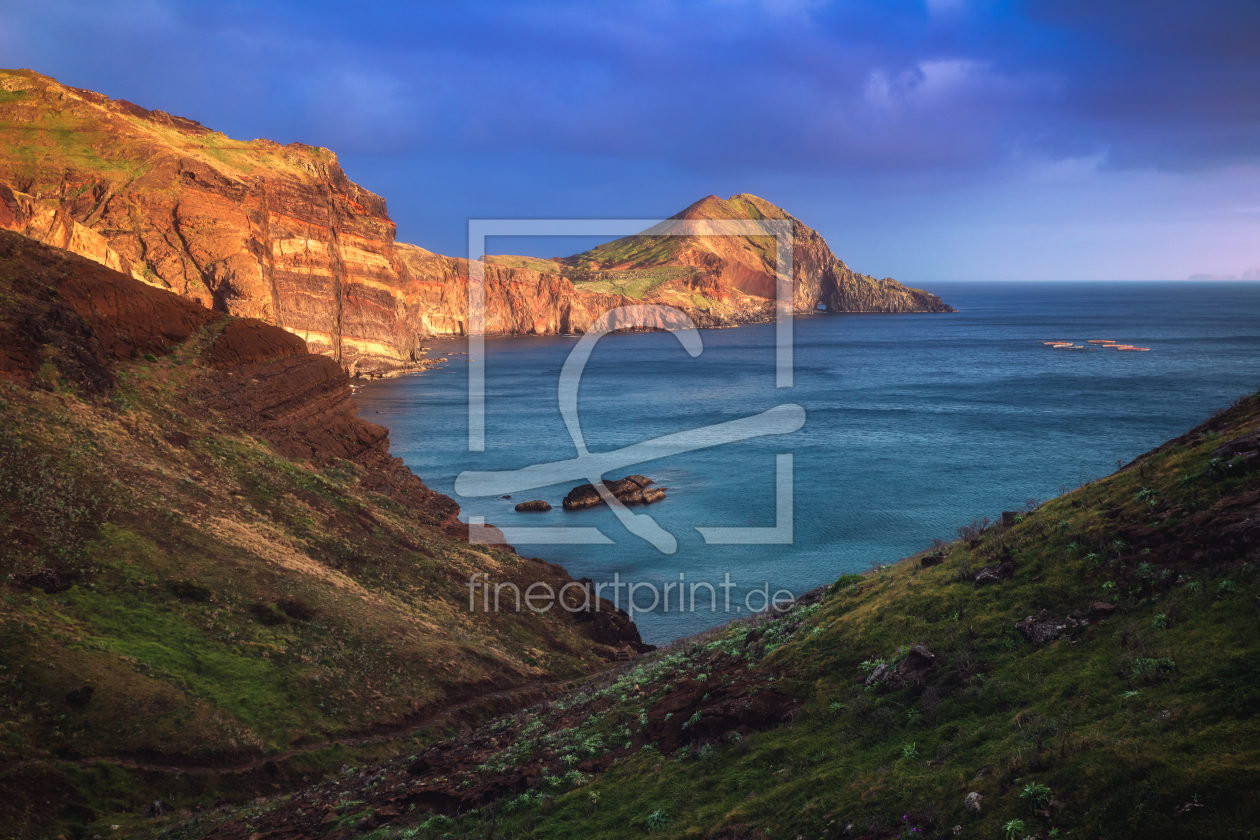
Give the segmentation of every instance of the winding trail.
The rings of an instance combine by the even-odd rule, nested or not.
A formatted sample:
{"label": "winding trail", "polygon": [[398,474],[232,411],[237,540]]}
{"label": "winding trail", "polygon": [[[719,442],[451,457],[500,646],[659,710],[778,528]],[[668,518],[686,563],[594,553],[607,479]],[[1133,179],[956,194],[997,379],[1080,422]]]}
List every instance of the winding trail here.
{"label": "winding trail", "polygon": [[569,685],[589,678],[589,676],[555,682],[532,682],[512,688],[480,695],[452,704],[420,720],[375,734],[343,738],[307,744],[277,754],[265,756],[234,764],[210,766],[156,763],[111,756],[70,759],[44,758],[13,761],[0,767],[0,778],[23,767],[39,765],[66,765],[89,766],[98,763],[107,763],[138,770],[173,773],[227,774],[248,772],[259,768],[269,762],[279,763],[296,756],[336,746],[356,746],[387,741],[408,736],[425,729],[441,724],[456,713],[491,701],[559,689],[563,691]]}

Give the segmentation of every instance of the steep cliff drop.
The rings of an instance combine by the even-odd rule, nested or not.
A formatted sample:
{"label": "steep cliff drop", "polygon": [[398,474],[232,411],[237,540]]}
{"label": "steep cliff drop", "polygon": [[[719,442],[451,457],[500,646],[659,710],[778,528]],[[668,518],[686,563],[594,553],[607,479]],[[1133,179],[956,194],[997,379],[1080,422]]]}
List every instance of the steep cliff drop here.
{"label": "steep cliff drop", "polygon": [[[385,200],[349,180],[330,150],[299,144],[233,140],[194,121],[66,85],[29,70],[0,71],[0,226],[76,253],[217,311],[261,320],[288,330],[356,375],[425,367],[424,338],[466,334],[468,262],[395,242],[395,224],[387,217]],[[507,335],[580,333],[609,308],[645,301],[673,305],[702,327],[743,323],[773,318],[773,268],[760,237],[679,237],[660,247],[660,237],[630,237],[568,259],[492,257],[486,266],[486,332]],[[793,309],[797,312],[952,312],[934,295],[855,273],[835,258],[817,233],[792,219],[796,231]],[[684,210],[677,219],[793,218],[762,198],[740,194],[726,201],[711,196]]]}

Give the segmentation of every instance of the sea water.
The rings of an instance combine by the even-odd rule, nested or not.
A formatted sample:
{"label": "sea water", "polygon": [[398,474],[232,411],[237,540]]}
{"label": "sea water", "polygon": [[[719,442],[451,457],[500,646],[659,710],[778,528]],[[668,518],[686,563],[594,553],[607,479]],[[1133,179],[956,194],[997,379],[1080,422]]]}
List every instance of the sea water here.
{"label": "sea water", "polygon": [[[582,433],[591,452],[602,452],[792,404],[803,407],[807,419],[799,431],[713,447],[627,467],[604,477],[641,473],[667,489],[667,500],[632,511],[649,515],[678,541],[671,555],[626,530],[607,507],[573,512],[561,510],[561,499],[579,480],[501,497],[461,498],[454,489],[461,472],[512,469],[576,456],[556,401],[560,370],[578,340],[573,337],[488,338],[486,342],[485,451],[468,451],[468,365],[465,341],[431,341],[431,356],[450,354],[448,364],[424,374],[370,383],[359,390],[360,416],[390,428],[393,449],[431,488],[456,498],[463,512],[498,526],[597,526],[611,545],[517,545],[520,553],[561,563],[576,577],[639,583],[638,602],[646,608],[668,582],[710,583],[717,589],[717,610],[706,587],[680,612],[676,587],[669,607],[634,614],[645,640],[658,644],[726,621],[764,604],[759,590],[801,592],[926,548],[937,538],[951,539],[961,525],[1051,497],[1106,474],[1260,385],[1260,283],[1056,283],[935,283],[931,290],[961,311],[946,315],[812,315],[793,319],[793,387],[775,387],[775,324],[700,331],[704,351],[693,359],[670,333],[614,333],[599,340],[581,381],[578,406]],[[776,456],[792,454],[791,544],[707,545],[696,527],[777,525]],[[1043,341],[1108,339],[1150,348],[1149,352],[1053,350]],[[554,506],[548,513],[515,513],[515,503],[542,498]]]}

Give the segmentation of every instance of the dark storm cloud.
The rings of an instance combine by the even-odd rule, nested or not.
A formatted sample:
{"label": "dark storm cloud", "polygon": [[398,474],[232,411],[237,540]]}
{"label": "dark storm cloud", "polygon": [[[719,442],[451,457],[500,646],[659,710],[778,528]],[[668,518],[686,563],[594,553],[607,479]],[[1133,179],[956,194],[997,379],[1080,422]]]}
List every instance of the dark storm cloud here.
{"label": "dark storm cloud", "polygon": [[402,238],[445,252],[463,253],[468,217],[581,216],[647,217],[672,213],[708,193],[757,192],[807,219],[859,268],[920,283],[945,277],[1175,277],[1206,270],[1230,273],[1260,262],[1260,209],[1260,2],[1130,0],[871,0],[863,3],[816,0],[458,3],[221,0],[0,0],[0,63],[36,69],[70,83],[191,117],[235,137],[308,142],[335,149],[352,177],[387,197]]}
{"label": "dark storm cloud", "polygon": [[91,85],[195,116],[235,134],[268,133],[327,144],[346,154],[456,150],[517,150],[663,160],[690,167],[758,166],[781,170],[969,168],[1002,165],[1014,155],[1078,156],[1105,151],[1111,164],[1179,168],[1255,159],[1260,107],[1260,7],[1257,3],[1037,2],[1021,5],[941,0],[927,3],[700,2],[463,4],[115,2],[29,4],[3,12],[5,49],[74,84]]}

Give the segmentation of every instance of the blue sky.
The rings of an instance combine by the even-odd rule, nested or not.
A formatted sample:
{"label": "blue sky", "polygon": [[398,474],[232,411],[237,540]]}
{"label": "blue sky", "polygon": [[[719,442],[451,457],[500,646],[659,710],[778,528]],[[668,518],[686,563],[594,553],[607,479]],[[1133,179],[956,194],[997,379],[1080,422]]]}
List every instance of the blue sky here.
{"label": "blue sky", "polygon": [[[233,137],[305,142],[334,149],[351,177],[387,198],[401,239],[448,254],[465,253],[468,217],[661,217],[709,194],[757,193],[821,231],[838,255],[858,270],[919,285],[961,279],[1176,279],[1197,272],[1235,274],[1260,263],[1260,2],[1116,0],[822,2],[818,0],[482,3],[111,0],[0,0],[0,46],[6,66],[31,68],[72,84],[198,120]],[[549,255],[578,251],[586,243],[547,242],[516,249]]]}

